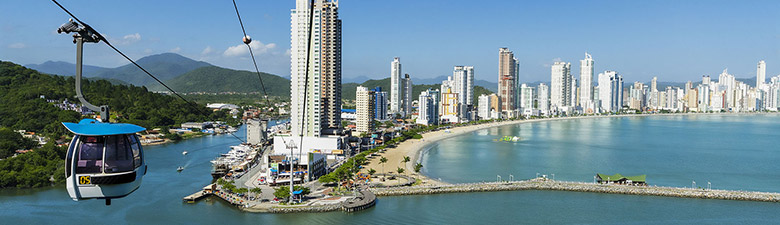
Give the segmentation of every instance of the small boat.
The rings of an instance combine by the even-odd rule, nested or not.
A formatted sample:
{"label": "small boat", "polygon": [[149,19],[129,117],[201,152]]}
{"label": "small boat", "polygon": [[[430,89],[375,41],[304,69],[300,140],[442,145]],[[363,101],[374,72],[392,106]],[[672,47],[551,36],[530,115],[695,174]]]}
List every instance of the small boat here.
{"label": "small boat", "polygon": [[182,155],[186,155],[189,153],[187,151],[183,151],[182,154]]}
{"label": "small boat", "polygon": [[184,170],[184,167],[180,166],[177,168],[177,172],[180,172]]}

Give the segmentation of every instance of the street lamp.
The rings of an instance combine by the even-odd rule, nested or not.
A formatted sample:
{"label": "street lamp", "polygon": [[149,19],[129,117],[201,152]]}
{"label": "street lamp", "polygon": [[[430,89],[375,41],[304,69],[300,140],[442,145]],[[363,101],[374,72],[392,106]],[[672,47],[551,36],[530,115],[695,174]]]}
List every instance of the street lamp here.
{"label": "street lamp", "polygon": [[514,177],[511,173],[509,176],[510,180],[510,182],[513,182],[514,181]]}
{"label": "street lamp", "polygon": [[695,186],[696,182],[694,181],[692,181],[692,189],[695,189]]}
{"label": "street lamp", "polygon": [[711,184],[708,180],[707,184],[708,186],[707,188],[710,192],[711,190]]}
{"label": "street lamp", "polygon": [[552,176],[552,180],[555,180],[555,174],[551,174]]}
{"label": "street lamp", "polygon": [[497,182],[500,182],[501,178],[501,176],[499,175],[497,175]]}

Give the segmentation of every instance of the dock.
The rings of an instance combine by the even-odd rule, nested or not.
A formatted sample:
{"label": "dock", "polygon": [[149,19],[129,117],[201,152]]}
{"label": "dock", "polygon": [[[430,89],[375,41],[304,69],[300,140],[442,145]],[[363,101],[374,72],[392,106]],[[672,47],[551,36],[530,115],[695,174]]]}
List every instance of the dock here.
{"label": "dock", "polygon": [[185,197],[183,199],[184,202],[192,204],[205,197],[212,195],[215,187],[215,184],[210,184],[206,186],[205,186],[199,191]]}

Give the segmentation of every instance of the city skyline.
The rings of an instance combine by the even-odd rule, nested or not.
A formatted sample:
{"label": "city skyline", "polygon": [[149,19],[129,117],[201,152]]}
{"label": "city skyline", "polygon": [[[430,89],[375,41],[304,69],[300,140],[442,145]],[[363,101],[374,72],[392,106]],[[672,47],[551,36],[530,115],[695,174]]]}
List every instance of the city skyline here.
{"label": "city skyline", "polygon": [[[738,2],[688,2],[632,3],[612,2],[555,4],[551,3],[489,2],[465,7],[437,2],[402,2],[389,6],[376,2],[353,1],[342,10],[351,20],[343,26],[352,31],[344,35],[344,78],[364,76],[375,79],[386,77],[386,62],[397,56],[406,58],[406,71],[418,78],[431,78],[449,74],[451,66],[467,64],[480,68],[474,79],[491,81],[498,72],[494,57],[494,48],[507,47],[513,50],[520,63],[520,83],[547,81],[549,67],[555,61],[575,62],[582,59],[582,53],[587,52],[599,59],[594,71],[618,70],[630,81],[646,81],[656,76],[663,81],[681,82],[698,79],[701,75],[716,75],[726,67],[738,78],[750,78],[756,75],[755,63],[760,60],[767,61],[767,78],[780,74],[780,68],[771,66],[780,60],[778,17],[771,9],[777,9],[780,3],[771,1],[742,4]],[[240,41],[240,29],[235,20],[231,5],[211,2],[197,2],[183,10],[176,3],[114,3],[110,5],[90,4],[76,1],[65,3],[76,15],[103,33],[133,58],[164,52],[172,52],[227,68],[249,70]],[[37,64],[48,60],[73,62],[72,45],[62,43],[53,30],[69,18],[51,3],[45,2],[9,2],[7,6],[19,8],[0,16],[0,30],[0,58],[22,64]],[[239,7],[247,22],[247,32],[254,38],[261,70],[289,77],[289,10],[295,3],[286,1],[262,3],[238,1]],[[86,50],[86,64],[107,67],[116,67],[127,63],[104,46],[97,45]],[[463,35],[450,35],[455,26],[472,31]],[[503,27],[511,27],[506,35],[475,35],[496,33]],[[554,17],[540,13],[552,8],[561,12]],[[443,12],[468,12],[468,17],[457,17]],[[493,11],[503,8],[518,13],[505,15]],[[185,23],[171,23],[170,18],[190,19]],[[19,26],[17,18],[27,18],[26,26]],[[425,9],[438,6],[440,13]],[[575,64],[571,70],[580,71],[579,65]],[[373,49],[369,55],[360,49]],[[391,33],[387,30],[404,30],[399,33]],[[556,24],[564,29],[550,29]],[[440,39],[443,34],[454,38]],[[145,17],[134,16],[144,11]],[[404,7],[410,3],[420,7]],[[382,10],[367,10],[382,6]],[[616,35],[601,35],[609,31]],[[399,12],[406,16],[394,16]]]}

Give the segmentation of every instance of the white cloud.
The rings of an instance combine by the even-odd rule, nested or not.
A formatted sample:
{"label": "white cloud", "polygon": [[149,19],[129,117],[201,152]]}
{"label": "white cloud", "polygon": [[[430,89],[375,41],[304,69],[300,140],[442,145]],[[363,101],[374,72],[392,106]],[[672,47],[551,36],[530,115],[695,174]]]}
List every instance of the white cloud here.
{"label": "white cloud", "polygon": [[[229,57],[242,56],[248,56],[249,52],[247,47],[243,43],[238,45],[229,47],[223,52],[223,56]],[[256,56],[268,53],[272,50],[276,48],[276,44],[274,43],[264,44],[259,41],[254,41],[250,44]]]}
{"label": "white cloud", "polygon": [[201,53],[201,55],[207,55],[215,51],[213,49],[211,46],[207,46]]}
{"label": "white cloud", "polygon": [[291,56],[291,49],[287,49],[285,53],[286,56]]}
{"label": "white cloud", "polygon": [[123,40],[130,42],[135,42],[140,40],[141,38],[140,34],[138,33],[133,34],[125,35],[123,38]]}
{"label": "white cloud", "polygon": [[111,37],[108,37],[108,39],[112,42],[120,45],[124,45],[131,44],[137,42],[141,40],[141,36],[139,33],[135,33],[133,34],[129,34],[124,36],[120,39],[115,39]]}
{"label": "white cloud", "polygon": [[179,47],[177,47],[172,49],[169,51],[173,53],[177,53],[181,52],[182,49]]}
{"label": "white cloud", "polygon": [[17,49],[25,48],[27,46],[23,43],[16,43],[9,45],[8,48],[12,48]]}

